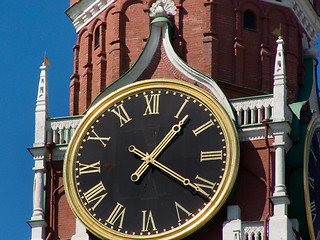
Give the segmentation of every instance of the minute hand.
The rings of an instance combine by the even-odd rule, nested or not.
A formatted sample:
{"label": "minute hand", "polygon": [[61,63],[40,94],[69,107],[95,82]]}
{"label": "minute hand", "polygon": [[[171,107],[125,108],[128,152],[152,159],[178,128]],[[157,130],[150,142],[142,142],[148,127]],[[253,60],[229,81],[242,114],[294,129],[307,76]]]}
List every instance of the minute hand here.
{"label": "minute hand", "polygon": [[173,125],[171,129],[167,134],[162,140],[151,153],[150,156],[150,158],[156,159],[157,157],[161,152],[170,142],[175,136],[175,135],[181,131],[181,127],[185,122],[188,117],[188,115],[186,115],[183,119],[179,121],[180,122],[174,125]]}
{"label": "minute hand", "polygon": [[170,176],[182,183],[183,183],[183,185],[192,187],[194,190],[201,193],[207,197],[209,197],[209,194],[202,189],[198,186],[195,184],[191,183],[189,179],[187,178],[182,177],[182,176],[166,166],[154,159],[150,159],[150,161],[149,162],[160,169],[161,170],[166,173]]}

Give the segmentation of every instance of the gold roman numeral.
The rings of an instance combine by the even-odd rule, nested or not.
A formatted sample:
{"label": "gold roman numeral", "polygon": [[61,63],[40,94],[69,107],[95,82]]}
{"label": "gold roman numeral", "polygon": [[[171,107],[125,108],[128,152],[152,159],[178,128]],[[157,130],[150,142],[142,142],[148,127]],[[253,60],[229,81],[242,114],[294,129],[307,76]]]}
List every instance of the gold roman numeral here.
{"label": "gold roman numeral", "polygon": [[308,182],[310,187],[314,190],[314,180],[315,182],[314,178],[313,178],[309,176],[308,177]]}
{"label": "gold roman numeral", "polygon": [[128,122],[132,120],[129,116],[124,107],[123,108],[123,104],[121,104],[117,106],[116,109],[111,110],[115,115],[119,117],[120,123],[120,127],[121,127]]}
{"label": "gold roman numeral", "polygon": [[93,205],[92,210],[94,210],[108,193],[102,193],[106,190],[102,182],[100,181],[99,183],[90,189],[86,192],[84,194],[85,200],[86,198],[87,203],[96,202],[94,206]]}
{"label": "gold roman numeral", "polygon": [[142,230],[140,231],[144,232],[149,231],[149,226],[150,222],[152,226],[152,230],[155,231],[157,230],[152,214],[152,213],[150,210],[148,214],[147,213],[148,211],[147,210],[143,210],[142,212],[143,216],[142,225]]}
{"label": "gold roman numeral", "polygon": [[179,212],[182,211],[189,216],[193,214],[187,210],[183,207],[177,202],[175,200],[175,206],[178,219],[178,223],[181,223],[181,219],[180,214]]}
{"label": "gold roman numeral", "polygon": [[124,217],[126,208],[121,204],[117,202],[117,204],[115,208],[113,210],[109,217],[106,221],[107,222],[113,226],[118,219],[120,218],[120,221],[118,227],[119,228],[121,229],[122,227]]}
{"label": "gold roman numeral", "polygon": [[110,137],[102,137],[98,136],[98,135],[94,130],[93,128],[91,132],[94,134],[94,137],[90,136],[88,136],[87,140],[95,140],[100,141],[103,146],[105,147],[108,145],[103,141],[108,141],[112,138]]}
{"label": "gold roman numeral", "polygon": [[148,115],[155,114],[159,114],[159,102],[160,94],[151,94],[150,96],[148,95],[144,95],[146,102],[147,106],[144,114],[143,115],[143,116]]}
{"label": "gold roman numeral", "polygon": [[[216,184],[217,183],[214,183],[206,179],[201,177],[198,175],[194,178],[197,180],[199,180],[203,182],[201,183],[194,183],[195,185],[204,191],[202,188],[207,188],[211,190],[213,190]],[[206,195],[209,196],[209,195],[210,194]]]}
{"label": "gold roman numeral", "polygon": [[209,121],[200,126],[194,130],[192,130],[195,136],[199,135],[201,133],[210,127],[214,125],[214,123],[211,118]]}
{"label": "gold roman numeral", "polygon": [[200,160],[200,162],[207,161],[218,160],[222,160],[222,156],[223,156],[222,150],[218,150],[220,151],[201,151]]}
{"label": "gold roman numeral", "polygon": [[80,175],[84,174],[95,173],[100,173],[100,161],[97,161],[97,162],[90,164],[85,164],[79,163],[79,173]]}
{"label": "gold roman numeral", "polygon": [[186,105],[189,101],[190,100],[185,99],[183,103],[177,113],[174,117],[177,119],[179,119],[179,116]]}
{"label": "gold roman numeral", "polygon": [[312,217],[312,221],[314,222],[317,216],[316,211],[317,210],[316,206],[315,201],[312,201],[310,204],[310,208]]}

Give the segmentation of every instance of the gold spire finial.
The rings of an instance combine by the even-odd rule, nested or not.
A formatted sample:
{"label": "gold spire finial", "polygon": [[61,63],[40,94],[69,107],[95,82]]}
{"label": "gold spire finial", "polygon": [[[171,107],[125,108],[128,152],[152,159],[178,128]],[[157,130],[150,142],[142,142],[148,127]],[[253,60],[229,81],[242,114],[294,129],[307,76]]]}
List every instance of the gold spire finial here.
{"label": "gold spire finial", "polygon": [[43,66],[47,66],[51,67],[50,64],[49,60],[46,56],[46,51],[44,54],[44,59]]}
{"label": "gold spire finial", "polygon": [[279,36],[278,37],[278,39],[282,39],[282,27],[280,23],[280,27],[273,30],[272,34]]}

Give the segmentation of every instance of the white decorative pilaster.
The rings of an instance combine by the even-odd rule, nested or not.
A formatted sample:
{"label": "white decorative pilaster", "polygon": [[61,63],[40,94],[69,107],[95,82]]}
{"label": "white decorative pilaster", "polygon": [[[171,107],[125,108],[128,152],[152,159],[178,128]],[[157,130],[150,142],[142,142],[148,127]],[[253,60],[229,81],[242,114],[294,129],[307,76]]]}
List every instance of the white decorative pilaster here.
{"label": "white decorative pilaster", "polygon": [[241,231],[242,227],[241,216],[241,210],[238,205],[232,205],[227,207],[227,222],[226,220],[223,224],[223,240],[228,240],[230,239],[235,240],[239,240],[243,239],[241,237],[242,234]]}
{"label": "white decorative pilaster", "polygon": [[288,206],[290,202],[286,192],[285,177],[285,153],[288,147],[291,146],[291,142],[288,137],[288,135],[291,130],[289,123],[289,112],[287,104],[286,77],[285,59],[284,56],[283,40],[280,36],[277,42],[277,50],[275,62],[274,77],[274,90],[273,88],[274,105],[272,119],[273,121],[269,123],[273,133],[274,139],[273,145],[275,149],[275,186],[273,195],[271,198],[273,205],[273,215],[270,219],[269,224],[269,240],[279,240],[281,239],[286,240],[295,239],[292,230],[292,225],[288,217]]}
{"label": "white decorative pilaster", "polygon": [[31,219],[28,223],[32,229],[32,240],[39,240],[45,238],[45,228],[47,225],[45,221],[44,212],[44,172],[46,171],[45,166],[45,161],[47,157],[46,138],[46,124],[48,116],[48,102],[47,79],[47,67],[44,63],[40,68],[41,70],[38,91],[36,107],[35,114],[35,138],[33,148],[29,149],[34,158],[35,164],[33,170],[35,173],[34,182],[33,205],[33,213]]}
{"label": "white decorative pilaster", "polygon": [[85,227],[77,217],[76,219],[76,234],[72,236],[71,240],[89,240],[89,234],[88,236],[87,231]]}

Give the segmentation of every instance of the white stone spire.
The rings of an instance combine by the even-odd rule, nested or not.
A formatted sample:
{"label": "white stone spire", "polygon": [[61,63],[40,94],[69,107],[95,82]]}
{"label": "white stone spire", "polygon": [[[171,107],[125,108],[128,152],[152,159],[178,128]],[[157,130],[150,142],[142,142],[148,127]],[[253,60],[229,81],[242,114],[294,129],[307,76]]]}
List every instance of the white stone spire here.
{"label": "white stone spire", "polygon": [[36,107],[35,116],[35,136],[34,147],[38,146],[42,146],[45,145],[46,141],[46,122],[48,115],[48,99],[47,78],[47,67],[44,63],[40,68],[41,72],[40,74],[40,78],[38,87],[38,91]]}
{"label": "white stone spire", "polygon": [[287,108],[287,100],[286,79],[286,72],[285,63],[284,50],[283,45],[284,47],[284,42],[282,38],[280,36],[279,39],[275,42],[277,42],[277,51],[275,60],[274,75],[274,86],[273,91],[275,106],[274,104],[273,115],[272,117],[274,121],[281,121],[285,120],[285,111]]}

